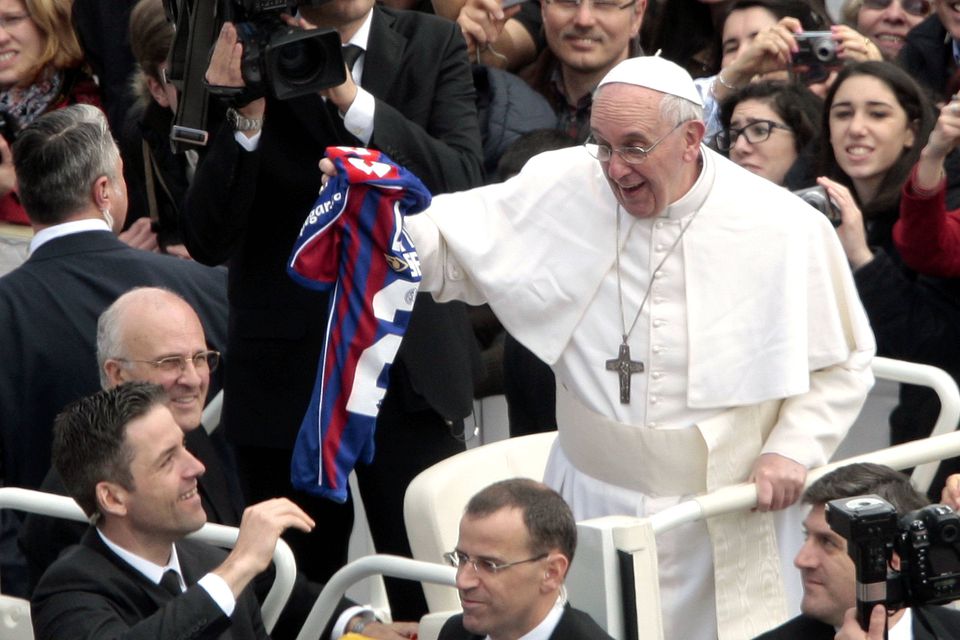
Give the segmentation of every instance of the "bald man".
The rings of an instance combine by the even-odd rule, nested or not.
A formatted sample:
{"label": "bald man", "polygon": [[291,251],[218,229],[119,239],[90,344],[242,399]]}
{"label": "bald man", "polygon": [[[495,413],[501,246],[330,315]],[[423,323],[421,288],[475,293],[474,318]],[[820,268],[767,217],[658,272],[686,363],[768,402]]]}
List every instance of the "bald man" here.
{"label": "bald man", "polygon": [[[229,458],[223,445],[199,426],[210,383],[210,374],[218,365],[221,354],[208,348],[201,323],[193,308],[182,298],[171,291],[152,287],[134,288],[120,297],[101,314],[97,326],[97,360],[102,388],[108,389],[128,381],[144,381],[161,385],[168,394],[167,405],[179,427],[185,432],[185,446],[207,469],[198,481],[201,500],[209,521],[232,526],[239,525],[243,502],[235,471],[225,460]],[[65,547],[77,541],[85,528],[83,524],[32,515],[26,519],[18,541],[29,562],[31,587]],[[41,487],[45,491],[66,494],[56,473],[50,472]]]}

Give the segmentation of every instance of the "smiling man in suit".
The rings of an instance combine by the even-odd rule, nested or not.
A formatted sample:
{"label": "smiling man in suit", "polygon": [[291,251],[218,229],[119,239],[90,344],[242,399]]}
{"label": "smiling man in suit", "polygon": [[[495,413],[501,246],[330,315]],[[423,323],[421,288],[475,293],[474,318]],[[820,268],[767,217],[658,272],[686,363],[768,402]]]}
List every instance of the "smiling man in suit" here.
{"label": "smiling man in suit", "polygon": [[458,543],[455,550],[445,555],[445,560],[457,569],[457,581],[463,612],[447,621],[440,633],[439,640],[517,640],[522,637],[549,640],[610,640],[610,636],[585,613],[568,606],[562,587],[576,548],[576,527],[571,511],[560,495],[541,483],[528,479],[515,478],[492,484],[471,498],[461,519]]}
{"label": "smiling man in suit", "polygon": [[[323,581],[345,562],[353,505],[340,505],[290,486],[290,461],[299,428],[307,411],[327,331],[328,293],[299,287],[286,273],[286,261],[322,183],[317,165],[328,145],[366,146],[382,151],[415,172],[433,193],[461,190],[481,183],[481,148],[471,72],[462,35],[454,23],[432,16],[374,6],[374,0],[332,0],[324,3],[302,2],[299,6],[301,25],[337,29],[342,44],[359,54],[341,86],[283,101],[269,95],[228,111],[226,130],[216,134],[187,196],[180,225],[191,256],[206,264],[230,263],[230,319],[228,341],[232,365],[225,374],[224,424],[228,440],[236,447],[238,466],[250,501],[277,494],[291,497],[323,525],[307,536],[288,536],[302,568],[313,579]],[[464,449],[462,420],[471,412],[476,347],[463,306],[438,305],[427,296],[419,296],[389,377],[378,417],[373,464],[357,466],[357,474],[376,549],[382,553],[411,555],[401,523],[403,494],[409,481],[425,467]],[[243,86],[236,29],[228,22],[222,30],[205,77],[211,86]],[[386,580],[394,618],[416,619],[426,610],[418,584]]]}
{"label": "smiling man in suit", "polygon": [[183,447],[184,435],[165,403],[166,393],[158,386],[136,381],[77,400],[56,418],[52,459],[70,494],[94,523],[78,545],[59,558],[43,576],[31,602],[34,631],[38,640],[65,638],[141,637],[146,638],[267,638],[253,592],[246,586],[270,564],[278,536],[290,526],[308,532],[315,524],[299,507],[282,498],[251,506],[244,513],[236,546],[229,554],[208,545],[183,539],[206,523],[197,482],[205,467]]}

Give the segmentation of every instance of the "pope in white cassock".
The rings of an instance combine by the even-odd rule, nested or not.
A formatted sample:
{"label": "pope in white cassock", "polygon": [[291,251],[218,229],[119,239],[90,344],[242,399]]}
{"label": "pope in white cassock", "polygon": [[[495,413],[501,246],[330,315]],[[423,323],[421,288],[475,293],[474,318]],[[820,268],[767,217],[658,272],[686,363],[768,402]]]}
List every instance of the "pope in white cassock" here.
{"label": "pope in white cassock", "polygon": [[[621,61],[600,83],[593,102],[591,144],[536,156],[509,182],[436,198],[428,212],[405,220],[423,264],[423,287],[440,300],[488,302],[507,330],[553,368],[557,379],[559,437],[548,463],[545,480],[568,500],[578,520],[612,514],[649,515],[688,497],[747,480],[758,482],[758,510],[685,527],[657,540],[666,639],[749,638],[788,617],[777,546],[775,513],[798,500],[808,468],[826,463],[859,412],[873,380],[869,366],[876,346],[836,234],[825,217],[785,190],[738,167],[701,145],[704,128],[700,99],[687,72],[658,56]],[[796,548],[786,552],[786,567]]]}

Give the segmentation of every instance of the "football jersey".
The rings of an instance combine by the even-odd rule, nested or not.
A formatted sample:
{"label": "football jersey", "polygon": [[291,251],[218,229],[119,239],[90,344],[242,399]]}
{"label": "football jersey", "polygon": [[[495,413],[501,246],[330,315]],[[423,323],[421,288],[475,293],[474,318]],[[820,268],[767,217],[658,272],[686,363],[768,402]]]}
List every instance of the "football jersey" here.
{"label": "football jersey", "polygon": [[403,229],[403,216],[424,210],[432,198],[420,180],[378,151],[346,147],[329,147],[326,152],[338,171],[322,189],[297,238],[286,270],[303,287],[331,291],[325,340],[310,404],[297,436],[291,464],[292,486],[343,503],[347,497],[347,477],[358,461],[371,462],[374,454],[374,432],[379,407],[386,391],[389,370],[408,323],[420,281],[419,261],[414,245]]}

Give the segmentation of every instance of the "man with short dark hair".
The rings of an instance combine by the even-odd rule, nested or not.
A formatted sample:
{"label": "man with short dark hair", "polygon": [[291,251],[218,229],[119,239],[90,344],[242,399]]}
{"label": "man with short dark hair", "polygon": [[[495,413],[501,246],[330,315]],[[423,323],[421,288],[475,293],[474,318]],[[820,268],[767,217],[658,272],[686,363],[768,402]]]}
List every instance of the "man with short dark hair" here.
{"label": "man with short dark hair", "polygon": [[[3,454],[0,475],[7,486],[38,488],[50,466],[51,425],[58,410],[69,402],[99,389],[94,342],[98,315],[119,296],[135,286],[162,286],[183,296],[200,317],[211,349],[225,351],[227,323],[226,271],[130,248],[113,234],[122,227],[128,206],[120,156],[102,112],[88,105],[75,105],[43,115],[19,133],[13,151],[18,173],[19,194],[35,231],[30,247],[31,255],[26,262],[0,280],[0,362],[9,363],[0,373],[0,448]],[[4,554],[3,591],[18,593],[24,588],[9,589],[14,560]]]}
{"label": "man with short dark hair", "polygon": [[455,550],[444,556],[457,570],[457,584],[464,613],[449,619],[440,632],[439,640],[472,640],[486,637],[490,640],[516,640],[529,637],[557,640],[609,640],[609,636],[586,614],[567,605],[562,587],[576,548],[576,527],[571,511],[560,495],[539,482],[518,478],[494,483],[471,498],[461,519],[459,539]]}
{"label": "man with short dark hair", "polygon": [[183,539],[206,522],[196,483],[205,467],[183,447],[183,433],[165,404],[166,396],[161,386],[130,382],[76,401],[56,418],[52,459],[70,493],[94,524],[79,544],[60,557],[43,576],[32,600],[32,617],[37,640],[68,638],[97,638],[121,636],[151,638],[267,638],[253,593],[246,586],[269,565],[279,535],[289,527],[309,531],[315,524],[301,509],[286,499],[275,499],[249,507],[244,513],[236,546],[229,554],[208,545]]}
{"label": "man with short dark hair", "polygon": [[[870,463],[856,463],[839,468],[817,480],[804,492],[803,501],[813,507],[804,521],[806,541],[794,560],[803,577],[802,614],[761,636],[756,640],[832,640],[844,620],[845,612],[856,605],[856,587],[855,566],[847,551],[847,541],[829,526],[825,517],[825,505],[832,500],[869,494],[875,494],[889,502],[902,515],[925,506],[929,501],[911,486],[909,477],[888,467]],[[896,626],[897,638],[960,638],[960,613],[943,607],[923,607],[922,618],[909,608],[897,610],[889,615],[888,624],[892,631]],[[924,629],[924,624],[930,624],[931,630]]]}
{"label": "man with short dark hair", "polygon": [[543,33],[548,44],[531,67],[523,73],[523,77],[550,102],[558,116],[560,127],[577,143],[584,143],[590,132],[590,116],[594,91],[600,81],[613,67],[626,58],[641,55],[638,36],[648,0],[542,0]]}

